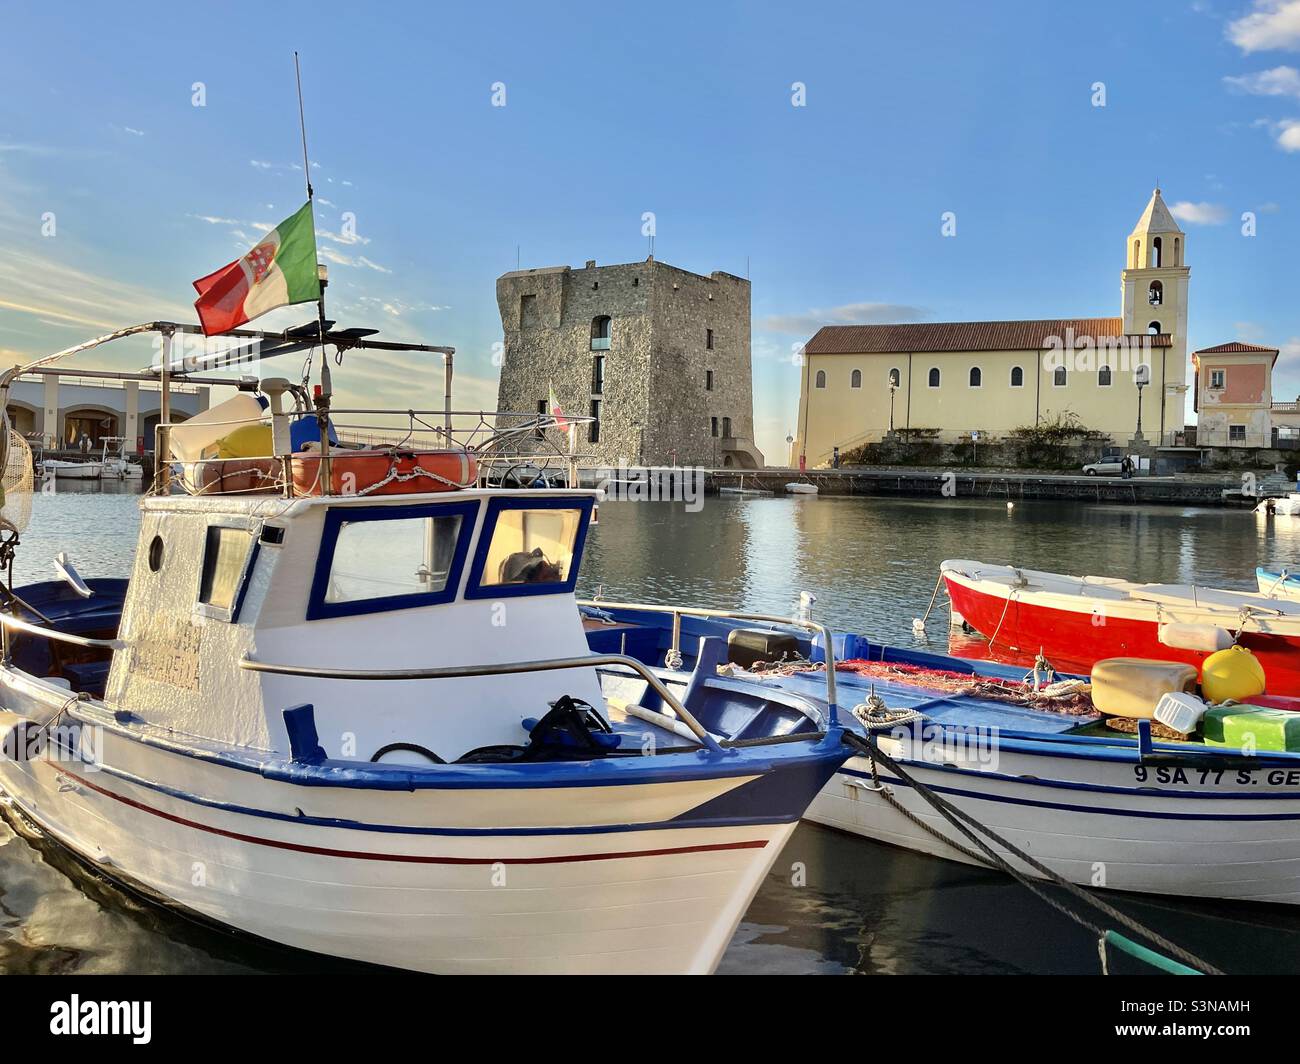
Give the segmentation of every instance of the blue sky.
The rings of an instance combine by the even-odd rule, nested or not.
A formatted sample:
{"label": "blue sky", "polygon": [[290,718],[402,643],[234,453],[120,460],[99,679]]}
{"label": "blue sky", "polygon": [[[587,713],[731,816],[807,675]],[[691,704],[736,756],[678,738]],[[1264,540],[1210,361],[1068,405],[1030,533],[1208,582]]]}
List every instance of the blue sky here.
{"label": "blue sky", "polygon": [[[799,381],[790,350],[821,323],[1117,315],[1125,239],[1158,179],[1189,233],[1191,348],[1238,338],[1284,348],[1276,398],[1300,393],[1300,0],[1060,4],[1032,3],[491,3],[460,11],[424,3],[84,5],[75,17],[51,4],[5,3],[0,22],[0,361],[57,349],[112,326],[192,312],[190,281],[235,258],[304,200],[291,51],[301,50],[322,251],[331,264],[332,317],[459,348],[458,405],[495,405],[496,275],[523,266],[643,259],[642,214],[656,214],[658,259],[703,273],[718,269],[752,276],[757,442],[775,460],[792,425]],[[356,358],[335,379],[347,398],[408,403],[421,387],[436,406],[437,368],[414,360]],[[293,309],[262,320],[271,327],[310,315]],[[943,212],[957,213],[957,236],[939,235]],[[1240,216],[1255,211],[1258,235],[1242,236]],[[793,83],[806,85],[806,107],[791,106]],[[496,82],[505,83],[506,107],[491,106]],[[356,238],[344,234],[342,212],[355,214]],[[1095,82],[1105,83],[1106,107],[1093,106]],[[206,106],[192,106],[194,83],[204,83]],[[55,235],[41,235],[45,213],[54,214]],[[148,351],[110,363],[138,367]]]}

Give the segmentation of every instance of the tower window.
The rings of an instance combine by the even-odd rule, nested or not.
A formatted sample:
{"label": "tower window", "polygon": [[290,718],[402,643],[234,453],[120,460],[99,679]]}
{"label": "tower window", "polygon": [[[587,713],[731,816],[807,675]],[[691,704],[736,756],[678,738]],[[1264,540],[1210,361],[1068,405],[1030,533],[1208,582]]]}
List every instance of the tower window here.
{"label": "tower window", "polygon": [[1162,265],[1162,238],[1156,237],[1152,240],[1149,264],[1151,268],[1160,268]]}
{"label": "tower window", "polygon": [[1140,240],[1135,240],[1133,246],[1133,251],[1132,264],[1133,268],[1141,268],[1141,256],[1140,252],[1141,244]]}
{"label": "tower window", "polygon": [[862,374],[860,369],[855,369],[851,372],[850,385],[852,389],[860,389],[862,382]]}
{"label": "tower window", "polygon": [[1102,365],[1098,371],[1098,385],[1101,387],[1110,387],[1112,383],[1112,371],[1108,365]]}
{"label": "tower window", "polygon": [[605,364],[606,356],[602,355],[597,355],[593,357],[592,372],[592,381],[591,390],[594,395],[599,395],[603,394],[603,390],[605,375]]}
{"label": "tower window", "polygon": [[1156,307],[1161,306],[1163,301],[1163,286],[1159,279],[1150,283],[1148,298],[1150,306]]}
{"label": "tower window", "polygon": [[722,434],[723,438],[731,438],[732,434],[731,419],[724,416],[722,419]]}
{"label": "tower window", "polygon": [[929,371],[928,376],[928,387],[933,388],[939,388],[941,381],[941,374],[940,369],[936,367],[932,367]]}
{"label": "tower window", "polygon": [[1151,321],[1148,326],[1148,334],[1154,336],[1161,335],[1163,331],[1161,327],[1161,323],[1158,321]]}
{"label": "tower window", "polygon": [[710,328],[706,330],[706,349],[710,350],[714,350],[714,331]]}
{"label": "tower window", "polygon": [[1056,387],[1064,387],[1067,383],[1067,369],[1063,366],[1057,366],[1053,372],[1053,385]]}
{"label": "tower window", "polygon": [[972,367],[969,372],[969,386],[973,388],[978,388],[982,386],[982,370],[978,367]]}
{"label": "tower window", "polygon": [[819,389],[824,389],[826,386],[826,372],[823,370],[818,370],[815,377],[815,387]]}
{"label": "tower window", "polygon": [[706,376],[705,387],[707,391],[712,391],[714,388],[714,371],[711,369],[706,370]]}
{"label": "tower window", "polygon": [[1181,266],[1181,239],[1175,236],[1174,244],[1173,266]]}
{"label": "tower window", "polygon": [[717,416],[710,418],[711,424],[711,436],[716,438],[719,434],[719,422]]}
{"label": "tower window", "polygon": [[897,388],[901,386],[901,373],[899,369],[894,368],[889,371],[888,382],[890,387]]}
{"label": "tower window", "polygon": [[594,351],[610,349],[611,327],[611,320],[609,316],[598,316],[592,319],[591,330],[591,340],[590,349]]}
{"label": "tower window", "polygon": [[1018,366],[1012,366],[1010,373],[1010,386],[1014,388],[1023,387],[1024,381],[1024,372],[1022,367]]}
{"label": "tower window", "polygon": [[588,440],[592,443],[598,443],[600,440],[600,422],[602,407],[602,401],[598,399],[592,399],[590,403],[590,415],[593,420],[589,424]]}

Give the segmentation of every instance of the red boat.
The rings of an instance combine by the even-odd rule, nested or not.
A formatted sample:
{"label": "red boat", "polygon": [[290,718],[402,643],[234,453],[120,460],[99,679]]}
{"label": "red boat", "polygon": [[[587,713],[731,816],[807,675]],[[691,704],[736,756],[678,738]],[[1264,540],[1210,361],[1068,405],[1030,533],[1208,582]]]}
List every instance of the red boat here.
{"label": "red boat", "polygon": [[1087,672],[1097,660],[1125,656],[1184,662],[1199,669],[1205,657],[1236,642],[1252,651],[1263,666],[1269,694],[1300,695],[1300,602],[1261,594],[1174,584],[1140,584],[1113,578],[1065,575],[966,560],[944,561],[940,570],[949,592],[953,627],[967,626],[987,638],[991,651],[1015,656],[1043,654],[1056,669]]}

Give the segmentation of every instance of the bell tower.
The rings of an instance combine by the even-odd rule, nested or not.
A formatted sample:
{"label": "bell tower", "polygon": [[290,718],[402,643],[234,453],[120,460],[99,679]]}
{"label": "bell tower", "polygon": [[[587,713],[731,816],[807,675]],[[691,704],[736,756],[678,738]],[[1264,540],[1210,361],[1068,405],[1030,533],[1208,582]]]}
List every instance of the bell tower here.
{"label": "bell tower", "polygon": [[[1187,299],[1190,270],[1186,265],[1186,237],[1163,200],[1161,189],[1157,187],[1126,243],[1126,267],[1122,274],[1122,315],[1124,332],[1129,335],[1168,334],[1172,345],[1151,351],[1150,368],[1151,398],[1160,398],[1147,409],[1150,416],[1159,411],[1159,443],[1166,443],[1166,434],[1183,427],[1187,371]],[[1154,428],[1155,416],[1146,423]]]}

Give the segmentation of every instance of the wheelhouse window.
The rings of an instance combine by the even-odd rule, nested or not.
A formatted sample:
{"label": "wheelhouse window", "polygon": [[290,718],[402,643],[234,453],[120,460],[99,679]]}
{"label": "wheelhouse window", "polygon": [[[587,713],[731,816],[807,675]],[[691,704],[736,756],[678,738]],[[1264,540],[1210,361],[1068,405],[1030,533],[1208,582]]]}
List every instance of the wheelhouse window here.
{"label": "wheelhouse window", "polygon": [[594,351],[610,350],[611,330],[611,320],[609,316],[598,316],[592,319],[590,349]]}
{"label": "wheelhouse window", "polygon": [[336,507],[327,512],[322,538],[321,555],[309,602],[307,619],[407,608],[450,601],[456,595],[477,503],[425,507],[415,512],[410,508],[378,507]]}
{"label": "wheelhouse window", "polygon": [[468,593],[472,597],[485,597],[506,593],[526,594],[531,591],[571,589],[585,530],[586,507],[579,505],[547,506],[512,506],[498,509],[484,531],[486,546],[481,541],[476,559],[474,587]]}
{"label": "wheelhouse window", "polygon": [[239,599],[254,546],[254,538],[245,528],[210,525],[206,531],[205,550],[198,597],[200,612],[227,620],[234,620]]}

